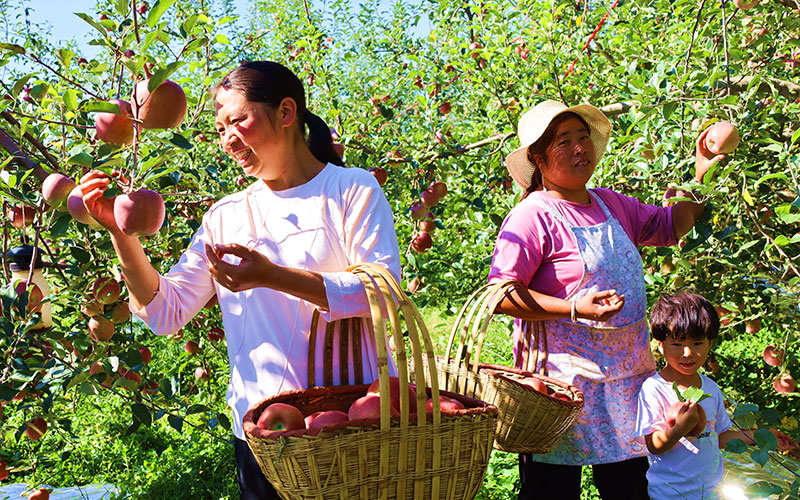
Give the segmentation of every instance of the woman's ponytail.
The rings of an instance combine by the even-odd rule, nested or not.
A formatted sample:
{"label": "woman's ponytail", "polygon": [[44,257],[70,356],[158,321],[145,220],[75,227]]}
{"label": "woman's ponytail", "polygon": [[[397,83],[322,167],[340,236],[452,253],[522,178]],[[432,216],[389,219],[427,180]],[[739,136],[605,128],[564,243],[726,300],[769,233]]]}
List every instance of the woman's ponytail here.
{"label": "woman's ponytail", "polygon": [[343,165],[343,160],[335,151],[333,147],[333,142],[329,127],[322,118],[307,110],[304,114],[303,119],[308,128],[307,144],[312,154],[319,160],[326,163],[330,163],[341,166]]}

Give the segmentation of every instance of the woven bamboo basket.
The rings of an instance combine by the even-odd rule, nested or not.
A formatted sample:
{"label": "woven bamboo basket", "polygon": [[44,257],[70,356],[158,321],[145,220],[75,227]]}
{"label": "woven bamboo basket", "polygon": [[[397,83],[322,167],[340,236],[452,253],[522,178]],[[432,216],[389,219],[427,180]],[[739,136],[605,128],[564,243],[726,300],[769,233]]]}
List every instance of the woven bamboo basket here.
{"label": "woven bamboo basket", "polygon": [[[262,471],[281,496],[286,500],[471,499],[477,494],[486,473],[497,420],[497,408],[459,393],[449,395],[465,404],[464,410],[443,411],[434,403],[432,413],[410,413],[409,390],[400,390],[400,417],[390,415],[389,386],[389,360],[387,350],[387,319],[397,348],[395,354],[400,387],[408,387],[410,361],[406,356],[404,326],[410,344],[417,385],[427,390],[417,390],[416,407],[424,409],[428,396],[438,403],[440,395],[438,381],[424,374],[437,372],[432,342],[418,312],[391,275],[381,267],[369,264],[360,264],[347,269],[360,277],[366,287],[372,318],[366,323],[375,339],[380,389],[380,418],[351,421],[312,430],[273,432],[258,428],[255,424],[263,410],[274,402],[293,404],[305,415],[324,410],[346,410],[351,403],[365,394],[369,384],[311,387],[305,390],[286,392],[264,400],[251,408],[244,417],[244,429],[247,441]],[[338,346],[332,341],[333,328],[329,325],[325,332],[323,368],[325,383],[330,382],[333,368],[341,370],[342,380],[349,380],[346,363],[332,364],[333,350],[339,348],[339,359],[349,359],[347,343],[352,342],[354,354],[362,331],[360,320],[349,319],[343,321]],[[309,344],[309,387],[314,385],[314,361],[316,329],[312,326]]]}
{"label": "woven bamboo basket", "polygon": [[[546,360],[546,335],[536,322],[526,322],[520,353],[525,354],[524,363],[528,370],[479,362],[487,330],[496,305],[510,290],[519,285],[515,282],[502,282],[483,286],[472,294],[462,308],[453,327],[445,353],[437,365],[439,386],[444,389],[486,402],[498,408],[499,417],[493,447],[499,450],[518,453],[546,453],[560,436],[570,427],[583,407],[584,395],[578,388],[534,372],[539,357]],[[521,383],[525,378],[537,378],[546,384],[549,394],[545,395]],[[538,347],[541,342],[545,348],[540,352]]]}

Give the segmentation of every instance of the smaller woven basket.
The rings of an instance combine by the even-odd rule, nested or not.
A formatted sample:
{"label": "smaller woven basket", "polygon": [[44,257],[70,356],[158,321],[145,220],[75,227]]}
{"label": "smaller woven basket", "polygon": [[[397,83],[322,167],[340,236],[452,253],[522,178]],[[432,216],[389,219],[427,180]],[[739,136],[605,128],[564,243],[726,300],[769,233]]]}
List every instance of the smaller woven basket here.
{"label": "smaller woven basket", "polygon": [[[499,450],[518,453],[546,453],[560,436],[570,427],[583,407],[584,395],[579,389],[558,380],[527,370],[479,362],[482,348],[493,311],[501,299],[519,283],[509,281],[482,286],[472,294],[462,308],[453,327],[445,354],[437,365],[439,385],[444,389],[486,402],[498,408],[499,416],[493,447]],[[536,365],[536,357],[546,358],[546,340],[543,329],[538,323],[528,322],[523,337],[522,352],[527,356],[526,363],[534,370]],[[548,390],[547,395],[537,391],[520,382],[527,378],[537,378],[545,384]],[[545,348],[541,353],[537,350],[541,339]]]}
{"label": "smaller woven basket", "polygon": [[[243,423],[247,441],[262,471],[282,497],[289,500],[472,499],[478,493],[488,465],[497,419],[497,409],[483,402],[458,394],[442,393],[462,401],[464,410],[443,411],[439,408],[440,392],[436,378],[428,379],[424,373],[436,373],[436,362],[430,337],[418,312],[391,275],[377,265],[361,264],[347,269],[360,277],[366,288],[372,316],[369,330],[374,334],[380,387],[380,418],[351,421],[312,430],[270,432],[255,425],[266,406],[278,402],[292,404],[305,415],[324,410],[346,410],[354,401],[365,394],[369,384],[322,387],[286,392],[262,401],[246,412]],[[386,328],[387,317],[396,346],[396,363],[401,388],[408,387],[410,361],[406,359],[404,330],[410,343],[418,384],[416,402],[418,408],[425,408],[428,396],[434,399],[433,412],[410,413],[410,390],[400,390],[400,417],[390,417],[389,374]],[[325,332],[323,370],[326,384],[330,382],[333,369],[345,370],[346,361],[333,366],[332,359],[347,360],[349,356],[348,341],[353,347],[352,353],[360,352],[361,321],[351,319],[343,320],[339,343],[333,341],[333,328],[330,324]],[[316,330],[313,326],[309,341],[309,386],[314,384],[314,361]],[[345,371],[340,371],[342,381],[350,378]],[[339,348],[338,357],[333,356],[333,350]],[[399,310],[406,321],[401,323]]]}

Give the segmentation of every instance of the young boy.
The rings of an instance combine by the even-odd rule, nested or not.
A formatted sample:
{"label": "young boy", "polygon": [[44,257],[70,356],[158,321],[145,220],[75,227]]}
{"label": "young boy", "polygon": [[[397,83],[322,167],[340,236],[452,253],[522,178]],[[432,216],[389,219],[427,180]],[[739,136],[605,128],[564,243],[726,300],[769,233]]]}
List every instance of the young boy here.
{"label": "young boy", "polygon": [[[723,465],[720,450],[732,439],[741,439],[751,445],[754,439],[732,428],[733,424],[726,411],[720,389],[714,381],[697,372],[707,359],[712,343],[719,331],[719,317],[712,305],[701,295],[682,293],[668,297],[661,297],[653,307],[651,314],[651,332],[666,360],[666,366],[658,373],[645,380],[639,394],[636,438],[645,441],[649,453],[648,492],[652,500],[673,499],[720,499],[718,488],[723,475]],[[666,414],[671,405],[679,401],[672,387],[675,382],[682,392],[689,387],[698,387],[712,396],[696,404],[684,403],[670,428],[666,423]],[[791,439],[776,431],[772,431],[778,438],[781,448],[791,448]],[[703,410],[707,419],[705,426],[701,426]]]}

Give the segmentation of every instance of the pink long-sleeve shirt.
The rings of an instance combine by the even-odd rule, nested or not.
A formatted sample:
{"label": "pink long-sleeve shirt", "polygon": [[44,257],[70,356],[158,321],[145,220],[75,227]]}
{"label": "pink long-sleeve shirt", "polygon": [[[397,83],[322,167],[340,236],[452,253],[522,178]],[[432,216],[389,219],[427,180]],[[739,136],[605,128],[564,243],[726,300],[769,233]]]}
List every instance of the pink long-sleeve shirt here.
{"label": "pink long-sleeve shirt", "polygon": [[[369,309],[361,279],[345,270],[351,264],[370,262],[384,265],[398,280],[400,275],[399,251],[390,207],[374,177],[362,169],[339,167],[329,163],[320,173],[303,185],[280,191],[272,191],[260,180],[243,191],[227,196],[211,207],[186,251],[165,276],[159,276],[159,291],[149,304],[135,313],[157,334],[168,334],[181,329],[215,293],[221,307],[231,371],[227,400],[233,411],[233,432],[243,440],[242,419],[247,410],[257,402],[284,391],[306,388],[310,323],[316,306],[299,298],[267,288],[257,288],[234,293],[214,282],[208,270],[204,244],[237,243],[257,250],[279,265],[321,272],[330,309],[322,312],[319,332],[324,332],[325,322],[348,317],[369,317]],[[367,338],[362,344],[363,373],[366,383],[377,377],[374,342]],[[322,362],[316,361],[316,385],[323,381]],[[352,370],[350,381],[338,381],[338,370],[334,370],[334,383],[353,383]],[[322,359],[323,344],[317,341],[317,360]],[[225,260],[234,262],[235,257],[226,254]]]}
{"label": "pink long-sleeve shirt", "polygon": [[[603,210],[597,203],[582,204],[556,198],[545,191],[536,191],[516,205],[507,216],[499,232],[488,279],[490,283],[507,280],[516,280],[541,293],[558,298],[565,298],[579,286],[584,270],[576,240],[571,230],[534,201],[538,199],[553,208],[571,224],[578,226],[587,226],[597,224],[606,220]],[[591,191],[603,200],[611,213],[619,222],[633,243],[638,246],[669,246],[677,243],[672,225],[672,209],[653,205],[642,204],[637,198],[628,197],[605,188],[596,188]]]}

